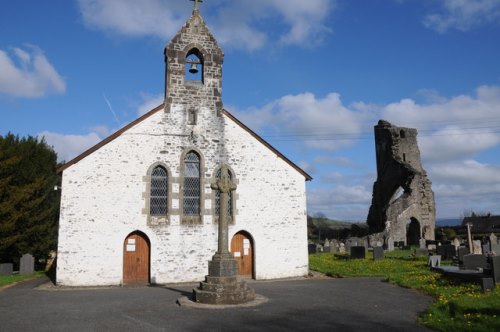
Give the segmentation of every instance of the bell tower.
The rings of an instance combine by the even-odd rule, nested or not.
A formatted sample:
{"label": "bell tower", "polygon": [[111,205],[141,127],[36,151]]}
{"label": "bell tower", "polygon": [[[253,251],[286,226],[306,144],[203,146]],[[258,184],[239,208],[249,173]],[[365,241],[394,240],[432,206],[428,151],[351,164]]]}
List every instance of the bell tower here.
{"label": "bell tower", "polygon": [[189,123],[194,125],[200,116],[211,116],[203,113],[210,112],[220,117],[222,113],[223,105],[221,96],[222,88],[222,66],[224,58],[223,52],[212,34],[207,27],[199,12],[198,4],[201,0],[195,0],[195,5],[192,14],[180,30],[167,45],[164,51],[166,67],[165,96],[165,112],[182,109]]}

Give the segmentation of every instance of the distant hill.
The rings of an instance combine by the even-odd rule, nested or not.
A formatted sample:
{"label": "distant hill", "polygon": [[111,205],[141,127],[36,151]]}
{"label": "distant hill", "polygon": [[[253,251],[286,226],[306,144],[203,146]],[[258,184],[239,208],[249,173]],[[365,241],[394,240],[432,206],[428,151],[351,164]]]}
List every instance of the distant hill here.
{"label": "distant hill", "polygon": [[463,220],[455,218],[451,218],[449,219],[437,219],[436,222],[436,226],[443,227],[448,227],[459,226],[461,225],[462,221]]}

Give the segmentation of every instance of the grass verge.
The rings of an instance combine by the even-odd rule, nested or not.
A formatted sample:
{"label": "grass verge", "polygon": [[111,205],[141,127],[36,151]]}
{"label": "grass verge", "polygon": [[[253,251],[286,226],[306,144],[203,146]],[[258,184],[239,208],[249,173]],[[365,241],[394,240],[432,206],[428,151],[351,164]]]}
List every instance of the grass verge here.
{"label": "grass verge", "polygon": [[[418,290],[435,298],[434,302],[427,311],[421,314],[419,320],[424,325],[437,331],[500,331],[500,288],[496,288],[494,291],[483,293],[479,285],[474,283],[460,283],[449,280],[436,273],[429,270],[426,257],[413,257],[410,251],[396,250],[386,254],[383,260],[374,261],[369,255],[367,259],[355,260],[339,259],[330,254],[313,254],[309,256],[310,269],[321,272],[333,277],[366,276],[382,276],[389,282],[404,287]],[[443,262],[444,265],[451,262]]]}
{"label": "grass verge", "polygon": [[44,275],[45,273],[41,271],[38,271],[34,273],[36,274],[30,275],[18,275],[4,276],[0,276],[0,288],[23,280],[31,279],[40,277]]}

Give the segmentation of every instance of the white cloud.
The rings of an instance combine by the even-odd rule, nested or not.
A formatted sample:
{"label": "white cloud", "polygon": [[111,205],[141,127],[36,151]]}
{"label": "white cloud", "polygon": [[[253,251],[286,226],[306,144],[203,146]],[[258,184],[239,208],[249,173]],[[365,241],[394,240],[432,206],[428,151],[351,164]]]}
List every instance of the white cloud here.
{"label": "white cloud", "polygon": [[92,132],[86,135],[68,135],[62,134],[46,131],[37,134],[40,139],[43,137],[48,144],[54,148],[58,155],[58,161],[69,161],[91,147],[98,143],[102,140],[100,136],[95,132]]}
{"label": "white cloud", "polygon": [[359,185],[354,186],[340,185],[329,189],[312,189],[308,190],[308,213],[312,215],[318,212],[321,212],[331,218],[346,220],[351,220],[354,218],[358,221],[365,221],[371,201],[371,190],[367,190],[366,187]]}
{"label": "white cloud", "polygon": [[27,49],[15,48],[12,50],[13,56],[10,56],[5,50],[0,50],[0,92],[17,97],[33,98],[45,96],[50,93],[64,93],[66,89],[66,84],[39,48],[32,46],[28,46]]}
{"label": "white cloud", "polygon": [[423,22],[425,26],[440,33],[444,33],[450,29],[456,29],[462,31],[467,31],[477,26],[490,23],[500,23],[500,1],[496,0],[441,0],[442,6],[442,10],[438,13],[429,14],[425,17]]}
{"label": "white cloud", "polygon": [[476,91],[475,96],[461,95],[448,99],[441,97],[434,97],[435,102],[427,104],[419,104],[411,99],[404,99],[399,102],[389,104],[380,108],[380,116],[396,125],[401,126],[416,127],[419,131],[418,139],[423,158],[430,161],[443,161],[468,158],[473,156],[480,152],[500,144],[500,118],[498,111],[500,104],[500,87],[494,86],[481,86]]}
{"label": "white cloud", "polygon": [[[215,0],[201,8],[202,14],[213,29],[214,34],[223,45],[246,50],[254,50],[265,46],[268,40],[287,45],[305,45],[309,46],[318,42],[332,30],[328,27],[328,17],[334,9],[336,1],[332,0],[259,0],[247,1]],[[180,28],[188,16],[192,7],[186,2],[175,0],[78,0],[84,23],[89,27],[124,36],[140,37],[145,36],[155,36],[165,39],[173,36]],[[277,36],[271,36],[262,27],[267,24],[279,25],[272,31],[280,31]]]}
{"label": "white cloud", "polygon": [[141,116],[147,113],[158,106],[164,102],[164,96],[163,94],[153,95],[147,94],[143,94],[142,97],[142,102],[137,108],[137,112],[138,116]]}
{"label": "white cloud", "polygon": [[361,133],[361,122],[364,118],[364,114],[350,110],[342,104],[339,94],[331,93],[323,98],[317,98],[312,92],[295,95],[288,95],[272,102],[259,109],[252,109],[245,111],[237,111],[238,115],[246,123],[252,127],[264,130],[272,129],[274,133],[264,137],[272,137],[274,141],[283,140],[289,140],[302,141],[308,147],[332,151],[350,145],[353,139]]}

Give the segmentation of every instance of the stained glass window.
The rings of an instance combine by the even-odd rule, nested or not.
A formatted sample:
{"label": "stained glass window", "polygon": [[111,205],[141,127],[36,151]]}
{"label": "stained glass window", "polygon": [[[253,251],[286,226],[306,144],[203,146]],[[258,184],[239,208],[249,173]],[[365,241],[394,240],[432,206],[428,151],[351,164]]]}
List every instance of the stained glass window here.
{"label": "stained glass window", "polygon": [[200,157],[194,152],[190,152],[185,156],[184,163],[184,179],[183,206],[183,211],[184,215],[189,216],[200,215]]}
{"label": "stained glass window", "polygon": [[150,215],[155,216],[167,216],[167,207],[168,185],[168,174],[165,168],[158,166],[153,169],[151,176],[150,199]]}

